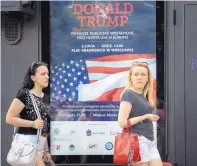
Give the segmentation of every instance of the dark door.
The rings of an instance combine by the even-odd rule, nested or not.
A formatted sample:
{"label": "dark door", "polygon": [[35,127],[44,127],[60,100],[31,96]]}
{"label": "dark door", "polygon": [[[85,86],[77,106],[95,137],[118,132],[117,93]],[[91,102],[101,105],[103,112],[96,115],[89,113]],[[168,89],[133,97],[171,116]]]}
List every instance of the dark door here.
{"label": "dark door", "polygon": [[175,62],[174,66],[175,74],[175,121],[175,125],[176,155],[176,159],[178,166],[192,166],[196,165],[197,153],[197,2],[175,2],[176,18],[176,23],[174,27],[175,33],[175,50],[174,48]]}

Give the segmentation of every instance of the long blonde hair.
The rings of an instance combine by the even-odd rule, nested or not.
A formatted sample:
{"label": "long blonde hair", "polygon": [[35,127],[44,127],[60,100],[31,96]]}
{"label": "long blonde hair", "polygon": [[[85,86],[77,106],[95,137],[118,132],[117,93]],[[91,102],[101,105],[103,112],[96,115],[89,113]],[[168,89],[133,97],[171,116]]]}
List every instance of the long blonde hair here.
{"label": "long blonde hair", "polygon": [[125,90],[130,89],[134,88],[133,87],[131,78],[132,74],[132,72],[133,68],[137,66],[144,67],[148,70],[148,81],[145,86],[144,89],[143,94],[145,98],[148,102],[151,108],[155,108],[155,103],[153,99],[153,79],[152,74],[147,64],[145,63],[137,62],[139,63],[132,64],[132,65],[129,71],[126,87],[125,88],[121,94],[122,97],[122,93],[123,94]]}

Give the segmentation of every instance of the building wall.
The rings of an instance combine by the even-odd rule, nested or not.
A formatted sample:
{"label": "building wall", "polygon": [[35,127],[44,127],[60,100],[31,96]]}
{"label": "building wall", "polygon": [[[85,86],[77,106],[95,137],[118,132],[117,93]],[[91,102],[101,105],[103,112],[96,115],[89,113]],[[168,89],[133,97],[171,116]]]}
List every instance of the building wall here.
{"label": "building wall", "polygon": [[[167,135],[167,159],[173,163],[177,163],[181,166],[189,166],[196,157],[197,156],[190,156],[193,155],[192,151],[196,150],[196,148],[189,148],[194,146],[188,143],[185,139],[180,140],[179,138],[184,138],[186,133],[184,128],[187,127],[184,120],[184,111],[180,114],[180,110],[185,110],[182,108],[184,102],[179,97],[185,96],[185,92],[182,89],[182,84],[184,81],[182,75],[184,68],[184,57],[188,58],[190,56],[196,57],[194,47],[192,47],[193,51],[185,55],[184,52],[192,49],[184,48],[182,47],[184,39],[183,38],[183,30],[185,25],[182,20],[184,13],[181,13],[183,5],[177,4],[174,2],[167,2],[165,11],[166,15],[165,21],[166,27],[166,30],[164,34],[166,39],[165,46],[165,67],[166,79],[165,81],[166,85],[165,102],[166,100],[167,126],[168,130]],[[22,36],[20,41],[15,45],[10,45],[5,42],[3,36],[1,39],[1,57],[2,61],[1,66],[1,120],[2,127],[1,142],[1,165],[8,166],[6,158],[12,138],[13,131],[13,127],[6,124],[5,122],[5,118],[8,108],[16,94],[18,89],[21,85],[26,71],[29,65],[34,61],[40,60],[42,56],[41,44],[41,13],[40,4],[38,2],[36,14],[32,20],[24,22],[22,25]],[[173,26],[173,10],[177,5],[177,25]],[[186,146],[188,147],[187,154],[190,163],[185,162],[185,151],[179,150],[184,148]],[[187,75],[187,78],[194,79],[196,80],[196,70],[194,71],[190,71],[193,75]],[[196,117],[192,114],[195,112],[190,112],[190,120],[186,120],[190,122],[191,118],[194,118],[192,122],[194,123]],[[191,134],[196,137],[197,135],[192,133],[193,131],[190,127],[190,133],[187,133],[188,138],[193,138],[188,134]],[[189,106],[193,105],[191,109],[188,106],[188,110],[196,110],[194,109],[195,104],[188,104]],[[176,93],[174,88],[177,81],[179,84],[176,88],[176,92],[180,92],[183,94]],[[188,35],[195,36],[196,34],[194,29],[190,29],[193,33]],[[2,37],[4,32],[4,27],[2,23],[1,33]],[[181,51],[181,54],[175,55],[177,50]],[[191,41],[196,44],[196,38]],[[194,88],[190,88],[190,95]],[[195,101],[188,97],[188,101]],[[176,78],[178,73],[181,79]],[[179,116],[183,117],[183,121],[181,118],[176,118]],[[194,25],[191,20],[189,23],[193,24],[192,28],[196,23]],[[190,86],[189,82],[187,82],[187,86]],[[175,106],[179,104],[179,109]],[[181,64],[180,61],[180,57],[182,57]],[[192,16],[192,13],[187,15]],[[195,85],[192,83],[191,87]],[[193,10],[194,13],[197,10]]]}
{"label": "building wall", "polygon": [[2,61],[1,66],[1,83],[2,87],[1,92],[1,126],[2,124],[1,133],[2,131],[1,138],[1,165],[6,166],[9,164],[6,161],[6,157],[9,149],[12,138],[13,131],[13,127],[6,124],[5,122],[5,118],[8,108],[16,94],[19,87],[20,87],[28,67],[34,61],[38,61],[41,56],[40,37],[41,33],[40,26],[41,26],[40,21],[40,3],[38,3],[36,13],[32,20],[24,22],[22,25],[22,36],[20,41],[15,45],[10,45],[6,43],[3,37],[4,30],[4,26],[2,23],[1,32],[1,57]]}

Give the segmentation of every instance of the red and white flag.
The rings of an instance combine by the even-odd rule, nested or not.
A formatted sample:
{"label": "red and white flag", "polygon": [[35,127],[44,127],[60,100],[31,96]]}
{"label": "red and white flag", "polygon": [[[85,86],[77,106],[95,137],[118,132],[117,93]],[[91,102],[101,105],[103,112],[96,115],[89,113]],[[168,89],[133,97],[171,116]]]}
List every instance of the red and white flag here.
{"label": "red and white flag", "polygon": [[154,92],[153,96],[155,99],[156,93],[156,55],[154,54],[123,54],[121,55],[117,55],[107,56],[91,59],[86,60],[86,64],[88,72],[88,74],[90,82],[89,84],[80,84],[78,87],[78,101],[119,101],[120,99],[120,95],[122,91],[125,87],[127,82],[128,72],[133,62],[137,61],[138,62],[147,62],[154,79]]}

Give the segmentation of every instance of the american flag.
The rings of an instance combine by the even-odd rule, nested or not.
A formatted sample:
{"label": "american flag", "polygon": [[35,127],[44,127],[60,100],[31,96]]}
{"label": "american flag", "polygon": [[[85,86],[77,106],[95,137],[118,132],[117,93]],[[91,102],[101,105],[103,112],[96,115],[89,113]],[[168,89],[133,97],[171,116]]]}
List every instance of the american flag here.
{"label": "american flag", "polygon": [[58,66],[55,66],[51,68],[51,85],[50,83],[51,91],[51,97],[53,101],[78,101],[78,85],[81,84],[85,84],[89,83],[89,80],[86,65],[84,60],[72,60],[68,63],[63,63]]}
{"label": "american flag", "polygon": [[119,101],[120,97],[120,94],[124,88],[126,84],[129,69],[130,69],[131,65],[134,61],[143,62],[147,62],[151,71],[153,75],[154,83],[156,79],[156,61],[155,54],[123,54],[121,55],[117,55],[105,56],[96,58],[88,59],[72,60],[68,63],[63,63],[57,66],[52,66],[51,71],[51,99],[54,101],[62,101],[60,102],[67,101]]}

